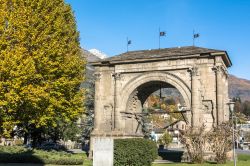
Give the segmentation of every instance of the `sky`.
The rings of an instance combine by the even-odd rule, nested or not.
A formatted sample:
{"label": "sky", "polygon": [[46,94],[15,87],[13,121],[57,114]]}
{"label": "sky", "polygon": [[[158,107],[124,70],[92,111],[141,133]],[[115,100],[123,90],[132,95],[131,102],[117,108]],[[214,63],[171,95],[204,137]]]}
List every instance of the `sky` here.
{"label": "sky", "polygon": [[127,51],[127,37],[133,42],[129,46],[129,50],[140,50],[155,49],[159,47],[159,29],[166,32],[166,36],[161,38],[161,48],[165,48],[183,46],[191,46],[193,43],[193,30],[201,36],[195,40],[195,46],[223,50],[227,51],[232,62],[233,66],[229,69],[229,73],[250,80],[250,0],[66,0],[67,3],[71,5],[75,15],[77,23],[77,27],[80,33],[80,39],[81,47],[88,50],[94,48],[98,49],[109,56],[113,56]]}

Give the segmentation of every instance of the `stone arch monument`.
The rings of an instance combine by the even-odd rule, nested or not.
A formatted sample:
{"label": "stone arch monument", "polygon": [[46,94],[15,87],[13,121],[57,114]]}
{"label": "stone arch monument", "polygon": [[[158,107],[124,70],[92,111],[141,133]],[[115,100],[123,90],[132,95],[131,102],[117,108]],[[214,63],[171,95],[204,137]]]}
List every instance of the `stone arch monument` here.
{"label": "stone arch monument", "polygon": [[132,51],[91,63],[95,68],[95,112],[94,129],[91,135],[93,137],[107,136],[128,138],[129,137],[142,137],[139,117],[136,114],[142,112],[142,106],[149,95],[153,92],[159,89],[159,85],[166,87],[175,87],[180,93],[184,100],[184,105],[187,110],[186,116],[188,120],[188,124],[194,127],[198,127],[203,124],[208,129],[229,119],[229,111],[227,106],[228,98],[228,74],[227,70],[232,64],[226,51],[189,46],[191,47],[184,47],[150,50]]}

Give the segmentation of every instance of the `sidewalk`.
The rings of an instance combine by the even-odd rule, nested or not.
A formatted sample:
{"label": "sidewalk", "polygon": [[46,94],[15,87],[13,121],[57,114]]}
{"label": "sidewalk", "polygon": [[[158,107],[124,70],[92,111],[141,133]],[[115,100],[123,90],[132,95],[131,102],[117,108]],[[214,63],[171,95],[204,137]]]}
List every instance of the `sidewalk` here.
{"label": "sidewalk", "polygon": [[167,160],[156,160],[152,163],[155,164],[162,164],[169,163],[167,164],[173,163],[174,163],[174,162]]}

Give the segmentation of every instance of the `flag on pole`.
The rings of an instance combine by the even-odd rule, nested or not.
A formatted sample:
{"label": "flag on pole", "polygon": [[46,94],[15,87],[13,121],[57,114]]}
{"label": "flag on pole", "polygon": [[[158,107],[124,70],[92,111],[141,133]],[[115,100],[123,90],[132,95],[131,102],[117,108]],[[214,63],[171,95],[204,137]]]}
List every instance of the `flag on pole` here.
{"label": "flag on pole", "polygon": [[193,46],[195,46],[195,39],[201,36],[200,35],[199,33],[195,33],[194,29],[193,31]]}
{"label": "flag on pole", "polygon": [[166,36],[166,32],[164,31],[162,31],[158,34],[161,36]]}
{"label": "flag on pole", "polygon": [[128,51],[128,47],[131,43],[132,45],[132,41],[128,39],[128,36],[127,39],[127,53]]}
{"label": "flag on pole", "polygon": [[193,38],[197,38],[201,35],[198,33],[197,33],[193,35]]}
{"label": "flag on pole", "polygon": [[166,32],[164,31],[160,31],[160,27],[159,29],[159,50],[160,48],[160,38],[164,36],[166,36]]}

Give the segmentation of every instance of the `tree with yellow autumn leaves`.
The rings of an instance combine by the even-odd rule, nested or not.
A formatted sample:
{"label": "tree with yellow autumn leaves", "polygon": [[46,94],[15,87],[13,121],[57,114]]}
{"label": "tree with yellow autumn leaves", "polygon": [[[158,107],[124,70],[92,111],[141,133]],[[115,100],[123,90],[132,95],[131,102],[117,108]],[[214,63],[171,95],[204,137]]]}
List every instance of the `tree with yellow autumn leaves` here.
{"label": "tree with yellow autumn leaves", "polygon": [[10,137],[14,128],[21,128],[27,134],[32,129],[51,127],[56,127],[59,122],[69,123],[75,121],[78,116],[84,111],[83,106],[84,94],[80,86],[84,78],[85,62],[82,58],[79,43],[79,34],[77,30],[74,16],[70,6],[65,4],[64,0],[0,0],[0,136]]}

